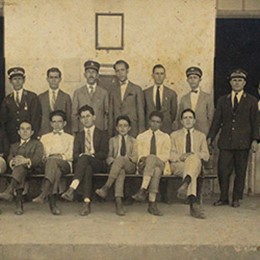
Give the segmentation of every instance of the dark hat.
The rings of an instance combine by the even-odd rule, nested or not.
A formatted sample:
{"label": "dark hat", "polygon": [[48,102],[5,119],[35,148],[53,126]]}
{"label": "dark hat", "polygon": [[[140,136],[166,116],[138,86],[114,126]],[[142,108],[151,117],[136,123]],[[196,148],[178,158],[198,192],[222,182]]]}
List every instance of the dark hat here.
{"label": "dark hat", "polygon": [[247,78],[247,72],[245,70],[241,69],[235,69],[237,70],[233,70],[230,74],[229,79],[236,78],[242,78],[246,80]]}
{"label": "dark hat", "polygon": [[189,67],[186,71],[186,76],[188,77],[193,74],[198,75],[196,76],[202,77],[203,74],[201,69],[197,67]]}
{"label": "dark hat", "polygon": [[14,67],[10,68],[7,72],[9,79],[14,76],[17,75],[19,75],[25,77],[25,70],[21,67]]}
{"label": "dark hat", "polygon": [[100,64],[98,62],[90,60],[86,61],[84,64],[85,70],[89,69],[93,69],[97,71],[98,72],[99,72]]}

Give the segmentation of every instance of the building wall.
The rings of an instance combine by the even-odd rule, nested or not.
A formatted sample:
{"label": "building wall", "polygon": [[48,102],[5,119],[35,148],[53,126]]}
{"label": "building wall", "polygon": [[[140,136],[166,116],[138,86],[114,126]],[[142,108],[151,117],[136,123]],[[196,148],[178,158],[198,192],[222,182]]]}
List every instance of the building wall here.
{"label": "building wall", "polygon": [[[46,71],[49,67],[56,66],[60,67],[63,72],[62,88],[72,94],[75,88],[84,83],[83,68],[84,61],[88,59],[94,59],[102,63],[111,64],[118,59],[126,59],[130,65],[130,79],[144,88],[151,84],[151,70],[154,64],[161,63],[165,65],[167,70],[167,84],[178,92],[180,97],[188,89],[185,76],[186,67],[193,65],[200,66],[204,72],[202,87],[207,92],[212,92],[213,82],[214,42],[215,30],[215,0],[165,0],[161,1],[151,0],[48,0],[9,0],[4,9],[5,17],[5,46],[6,68],[19,65],[25,67],[27,78],[26,87],[38,93],[42,92],[48,87],[46,81]],[[123,12],[125,17],[125,50],[114,50],[108,51],[95,49],[95,12]],[[7,94],[10,90],[10,85],[7,80]]]}

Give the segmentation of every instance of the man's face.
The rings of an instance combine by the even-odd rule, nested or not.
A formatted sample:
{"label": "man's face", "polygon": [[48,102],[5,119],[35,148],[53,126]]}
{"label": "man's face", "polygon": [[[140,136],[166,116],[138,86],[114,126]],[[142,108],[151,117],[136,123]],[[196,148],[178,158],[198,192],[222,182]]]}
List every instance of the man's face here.
{"label": "man's face", "polygon": [[14,90],[17,91],[23,88],[24,82],[25,82],[25,78],[22,76],[19,75],[15,75],[10,78],[10,82],[12,85]]}
{"label": "man's face", "polygon": [[185,129],[189,129],[193,128],[194,124],[195,124],[196,120],[191,112],[188,111],[184,113],[182,117],[181,122],[183,126]]}
{"label": "man's face", "polygon": [[94,124],[94,122],[96,118],[96,116],[91,114],[89,111],[83,111],[82,113],[81,111],[80,117],[80,121],[83,125],[84,127],[89,128],[93,126]]}
{"label": "man's face", "polygon": [[230,80],[230,84],[231,86],[233,91],[237,93],[243,90],[246,84],[246,80],[243,78],[233,78]]}
{"label": "man's face", "polygon": [[127,80],[128,70],[128,68],[127,70],[125,64],[121,63],[118,63],[115,67],[115,71],[116,75],[119,80],[119,81],[123,82],[123,81]]}
{"label": "man's face", "polygon": [[121,120],[119,120],[118,125],[117,123],[116,129],[120,135],[125,135],[123,136],[127,135],[131,128],[131,127],[127,121],[123,119]]}
{"label": "man's face", "polygon": [[165,70],[162,68],[156,68],[154,71],[152,77],[153,75],[154,83],[157,85],[159,85],[163,84],[164,80],[165,80],[166,76]]}
{"label": "man's face", "polygon": [[56,115],[55,114],[52,118],[51,123],[50,121],[51,127],[52,127],[54,132],[58,132],[62,130],[65,126],[66,125],[66,121],[63,120],[62,116]]}
{"label": "man's face", "polygon": [[88,84],[93,85],[97,82],[98,76],[98,72],[94,69],[87,69],[84,74],[84,75],[86,79]]}
{"label": "man's face", "polygon": [[61,78],[58,72],[50,72],[47,78],[47,80],[51,89],[55,90],[56,88],[57,90],[61,81]]}
{"label": "man's face", "polygon": [[22,140],[27,140],[34,134],[34,130],[33,132],[31,124],[25,122],[21,124],[19,129],[18,132],[18,133]]}
{"label": "man's face", "polygon": [[154,131],[159,130],[162,124],[162,121],[160,117],[156,116],[152,116],[149,122],[150,122],[150,127],[152,131]]}
{"label": "man's face", "polygon": [[199,86],[199,82],[200,84],[201,79],[198,75],[192,74],[187,77],[187,81],[192,90],[194,90],[198,88]]}

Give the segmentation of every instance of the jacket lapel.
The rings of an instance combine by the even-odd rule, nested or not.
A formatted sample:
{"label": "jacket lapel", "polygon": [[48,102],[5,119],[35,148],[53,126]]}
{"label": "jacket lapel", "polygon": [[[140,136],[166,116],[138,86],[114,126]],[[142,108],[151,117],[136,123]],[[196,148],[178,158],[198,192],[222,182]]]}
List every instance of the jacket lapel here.
{"label": "jacket lapel", "polygon": [[114,139],[114,148],[115,146],[114,153],[115,151],[114,157],[116,157],[119,151],[119,136],[116,136]]}
{"label": "jacket lapel", "polygon": [[125,100],[128,95],[133,94],[131,93],[132,89],[131,82],[128,82],[128,84],[124,95],[123,102]]}
{"label": "jacket lapel", "polygon": [[153,92],[154,86],[153,86],[149,88],[148,91],[148,100],[151,100],[151,104],[153,105],[153,110],[157,110],[156,109],[153,96]]}
{"label": "jacket lapel", "polygon": [[[194,110],[195,110],[195,112],[198,110],[199,104],[203,103],[203,92],[200,90],[197,102],[196,106]],[[190,101],[191,103],[191,98],[189,99]]]}

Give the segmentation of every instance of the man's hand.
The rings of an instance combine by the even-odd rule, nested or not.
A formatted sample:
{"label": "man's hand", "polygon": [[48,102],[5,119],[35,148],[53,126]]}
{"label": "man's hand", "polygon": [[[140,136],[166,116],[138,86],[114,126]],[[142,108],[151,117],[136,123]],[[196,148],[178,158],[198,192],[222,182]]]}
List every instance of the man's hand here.
{"label": "man's hand", "polygon": [[192,154],[194,153],[189,152],[191,153],[185,153],[181,155],[179,159],[181,159],[179,160],[184,162],[191,154]]}
{"label": "man's hand", "polygon": [[207,140],[208,150],[209,148],[209,153],[212,154],[214,149],[214,147],[213,142],[211,138],[208,138]]}
{"label": "man's hand", "polygon": [[24,156],[19,155],[17,156],[14,158],[13,157],[12,164],[16,167],[22,165],[27,165],[30,161],[29,159],[24,157]]}
{"label": "man's hand", "polygon": [[253,153],[257,152],[258,148],[258,144],[256,140],[254,140],[251,145],[251,149]]}
{"label": "man's hand", "polygon": [[47,157],[52,158],[63,159],[62,155],[60,154],[51,154]]}
{"label": "man's hand", "polygon": [[114,158],[110,157],[108,158],[107,159],[107,164],[110,165],[114,162]]}

